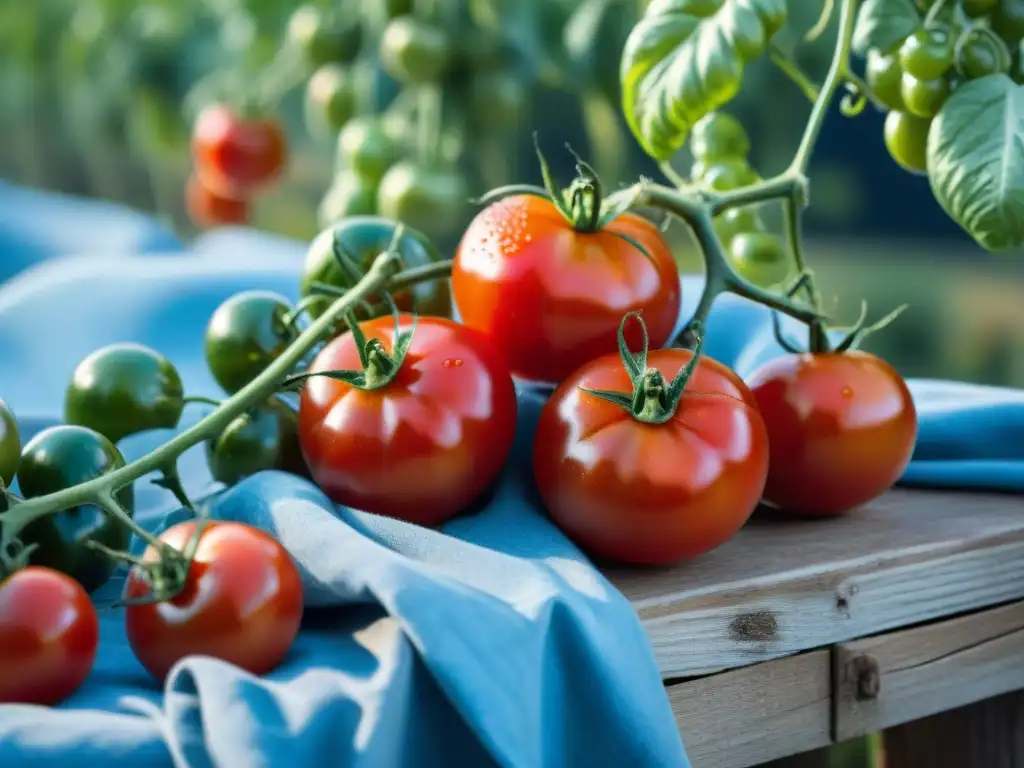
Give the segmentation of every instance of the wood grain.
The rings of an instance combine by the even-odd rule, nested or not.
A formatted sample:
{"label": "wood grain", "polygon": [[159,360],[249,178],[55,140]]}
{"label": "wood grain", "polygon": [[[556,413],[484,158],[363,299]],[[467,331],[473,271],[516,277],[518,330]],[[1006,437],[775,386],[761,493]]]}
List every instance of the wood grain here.
{"label": "wood grain", "polygon": [[778,758],[814,749],[830,743],[831,711],[831,653],[821,650],[773,661],[696,680],[667,686],[666,690],[692,764],[697,768],[744,768]]}
{"label": "wood grain", "polygon": [[835,737],[840,740],[872,732],[1024,688],[1024,601],[1013,604],[921,627],[838,645],[834,653]]}
{"label": "wood grain", "polygon": [[664,678],[707,674],[1018,599],[1024,599],[1024,496],[1007,494],[936,492],[900,489],[843,518],[825,520],[789,519],[768,511],[760,512],[731,542],[695,561],[668,569],[610,569],[605,572],[632,601],[646,628]]}

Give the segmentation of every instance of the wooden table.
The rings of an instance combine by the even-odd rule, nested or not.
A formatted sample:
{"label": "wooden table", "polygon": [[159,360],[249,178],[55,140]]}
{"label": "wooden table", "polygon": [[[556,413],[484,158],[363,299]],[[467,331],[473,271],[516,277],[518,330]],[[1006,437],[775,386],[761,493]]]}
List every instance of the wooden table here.
{"label": "wooden table", "polygon": [[849,516],[831,520],[795,520],[767,510],[758,513],[733,541],[692,563],[663,570],[610,570],[609,576],[633,602],[648,632],[694,768],[745,768],[884,729],[891,768],[1024,768],[1024,607],[1024,495],[897,490]]}

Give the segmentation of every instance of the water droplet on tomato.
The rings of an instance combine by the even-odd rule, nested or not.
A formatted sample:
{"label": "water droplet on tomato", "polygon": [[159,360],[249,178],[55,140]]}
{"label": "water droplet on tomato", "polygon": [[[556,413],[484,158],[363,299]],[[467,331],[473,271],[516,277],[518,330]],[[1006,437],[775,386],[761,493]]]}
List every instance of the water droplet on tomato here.
{"label": "water droplet on tomato", "polygon": [[448,368],[452,367],[453,363],[453,359],[445,359],[442,364],[444,368]]}
{"label": "water droplet on tomato", "polygon": [[848,399],[852,397],[854,393],[851,387],[847,386],[844,386],[841,391],[842,397]]}
{"label": "water droplet on tomato", "polygon": [[459,359],[455,359],[453,364],[457,367],[463,365],[463,360]]}

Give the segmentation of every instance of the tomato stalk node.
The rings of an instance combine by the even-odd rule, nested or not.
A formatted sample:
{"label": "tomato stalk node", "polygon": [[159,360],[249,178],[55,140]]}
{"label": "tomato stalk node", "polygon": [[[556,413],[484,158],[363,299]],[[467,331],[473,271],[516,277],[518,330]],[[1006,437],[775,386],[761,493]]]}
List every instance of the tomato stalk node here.
{"label": "tomato stalk node", "polygon": [[173,459],[160,468],[160,475],[150,481],[155,485],[164,489],[172,493],[178,502],[185,508],[195,512],[194,508],[183,486],[177,466],[177,459]]}

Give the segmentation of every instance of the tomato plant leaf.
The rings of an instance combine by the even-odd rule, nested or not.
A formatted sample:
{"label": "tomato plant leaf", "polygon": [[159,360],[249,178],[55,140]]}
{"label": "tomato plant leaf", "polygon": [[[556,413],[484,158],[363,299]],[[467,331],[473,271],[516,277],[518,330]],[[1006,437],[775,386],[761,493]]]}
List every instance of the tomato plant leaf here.
{"label": "tomato plant leaf", "polygon": [[770,39],[787,20],[787,0],[653,0],[627,40],[620,68],[623,108],[628,124],[645,151],[656,160],[665,161],[682,147],[694,123],[729,102],[740,90],[744,65],[764,52]]}
{"label": "tomato plant leaf", "polygon": [[928,173],[933,194],[943,209],[983,247],[991,251],[1000,251],[1024,245],[1024,86],[1018,85],[1006,75],[998,74],[967,82],[950,97],[934,120],[929,131],[927,154]]}
{"label": "tomato plant leaf", "polygon": [[860,7],[855,24],[852,42],[853,51],[861,56],[866,56],[869,49],[874,48],[888,54],[892,50],[921,25],[922,19],[913,0],[864,0]]}

